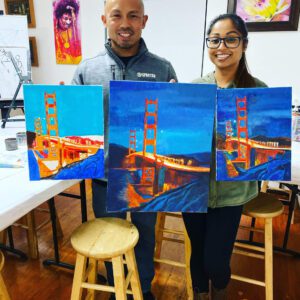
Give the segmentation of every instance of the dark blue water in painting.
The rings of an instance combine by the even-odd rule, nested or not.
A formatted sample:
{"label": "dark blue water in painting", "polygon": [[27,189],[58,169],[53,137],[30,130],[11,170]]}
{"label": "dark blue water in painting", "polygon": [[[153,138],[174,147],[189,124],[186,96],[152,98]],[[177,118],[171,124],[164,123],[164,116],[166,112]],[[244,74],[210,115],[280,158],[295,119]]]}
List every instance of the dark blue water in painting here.
{"label": "dark blue water in painting", "polygon": [[207,212],[207,207],[208,195],[209,177],[208,173],[201,173],[197,179],[189,183],[174,189],[170,190],[150,201],[146,203],[142,203],[140,207],[132,209],[128,208],[126,190],[128,178],[128,171],[123,169],[111,169],[109,173],[109,180],[107,210],[110,211],[124,211],[128,210],[133,211],[169,211],[174,212],[178,211],[193,212]]}
{"label": "dark blue water in painting", "polygon": [[59,180],[66,179],[75,179],[98,178],[104,178],[104,149],[99,149],[95,155],[93,155],[82,161],[74,163],[63,168],[61,168],[59,172],[55,175],[50,177],[44,178],[40,178],[39,169],[36,159],[32,150],[28,150],[28,160],[30,168],[30,180],[51,179],[55,179]]}
{"label": "dark blue water in painting", "polygon": [[217,160],[218,176],[218,180],[228,180],[232,181],[239,180],[251,181],[260,180],[272,180],[277,181],[282,180],[287,181],[291,180],[291,151],[286,151],[284,155],[278,155],[275,159],[271,159],[267,162],[257,166],[252,167],[247,170],[245,170],[236,166],[236,170],[240,173],[237,177],[229,177],[227,174],[225,155],[222,151],[217,151]]}

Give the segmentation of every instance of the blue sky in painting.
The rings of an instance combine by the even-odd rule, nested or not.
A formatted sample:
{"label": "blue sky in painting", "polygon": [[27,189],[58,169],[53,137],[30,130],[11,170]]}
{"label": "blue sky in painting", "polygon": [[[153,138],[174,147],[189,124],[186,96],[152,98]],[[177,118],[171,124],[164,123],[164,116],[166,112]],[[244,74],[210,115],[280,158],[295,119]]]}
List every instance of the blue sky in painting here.
{"label": "blue sky in painting", "polygon": [[59,132],[60,137],[75,135],[79,136],[88,135],[103,135],[104,131],[103,122],[103,111],[102,88],[101,86],[79,86],[57,85],[24,85],[24,91],[25,113],[27,130],[34,131],[34,120],[36,117],[40,117],[42,121],[43,133],[46,134],[46,116],[44,100],[44,93],[56,93],[57,109],[57,113]]}
{"label": "blue sky in painting", "polygon": [[236,97],[242,98],[247,95],[248,125],[248,130],[249,138],[260,135],[268,137],[290,137],[291,133],[291,88],[287,87],[280,88],[262,88],[240,89],[229,89],[223,90],[221,89],[217,91],[218,97],[217,111],[218,129],[217,131],[225,135],[225,124],[227,120],[231,120],[234,131],[234,136],[236,136]]}
{"label": "blue sky in painting", "polygon": [[114,143],[128,147],[129,141],[129,129],[137,130],[137,151],[142,151],[143,143],[145,100],[147,98],[152,100],[158,98],[158,116],[157,139],[157,154],[185,154],[211,151],[211,144],[216,93],[216,85],[170,83],[119,81],[111,81],[110,104],[110,131],[109,142]]}

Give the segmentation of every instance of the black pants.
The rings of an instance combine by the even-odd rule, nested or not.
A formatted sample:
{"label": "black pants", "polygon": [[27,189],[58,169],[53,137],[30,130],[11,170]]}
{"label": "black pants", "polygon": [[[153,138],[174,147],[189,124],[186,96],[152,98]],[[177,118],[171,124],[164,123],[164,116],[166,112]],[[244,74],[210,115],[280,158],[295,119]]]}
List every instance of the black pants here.
{"label": "black pants", "polygon": [[209,288],[209,280],[211,280],[213,286],[218,289],[224,289],[228,284],[231,276],[230,261],[237,232],[242,212],[243,206],[235,206],[231,207],[227,207],[211,209],[209,208],[207,213],[183,213],[184,222],[191,242],[192,250],[191,261],[190,263],[193,288],[199,292],[208,292]]}

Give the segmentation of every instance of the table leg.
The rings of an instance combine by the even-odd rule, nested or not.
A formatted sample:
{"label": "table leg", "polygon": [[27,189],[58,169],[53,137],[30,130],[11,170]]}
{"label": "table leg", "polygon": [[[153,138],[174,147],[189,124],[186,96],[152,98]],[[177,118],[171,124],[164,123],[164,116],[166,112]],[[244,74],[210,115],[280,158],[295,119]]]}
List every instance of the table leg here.
{"label": "table leg", "polygon": [[26,260],[28,259],[28,256],[23,252],[17,249],[15,249],[14,244],[12,232],[11,226],[6,229],[7,231],[9,242],[9,246],[3,245],[5,244],[0,243],[0,249],[11,253],[20,257],[20,259],[25,261]]}
{"label": "table leg", "polygon": [[49,200],[50,213],[52,226],[53,241],[54,249],[54,259],[47,259],[43,261],[43,265],[46,266],[53,265],[63,267],[69,269],[74,269],[74,265],[73,265],[63,262],[60,261],[59,251],[57,234],[56,221],[56,214],[54,197]]}

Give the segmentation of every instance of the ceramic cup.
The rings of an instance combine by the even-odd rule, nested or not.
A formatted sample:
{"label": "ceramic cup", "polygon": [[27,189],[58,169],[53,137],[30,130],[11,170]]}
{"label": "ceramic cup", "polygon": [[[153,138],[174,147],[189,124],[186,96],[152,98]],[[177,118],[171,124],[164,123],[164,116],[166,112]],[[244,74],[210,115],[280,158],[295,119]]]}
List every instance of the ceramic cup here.
{"label": "ceramic cup", "polygon": [[17,135],[16,136],[18,147],[25,147],[26,145],[26,132],[19,132],[15,134]]}
{"label": "ceramic cup", "polygon": [[5,142],[6,150],[9,151],[17,150],[18,148],[17,139],[15,138],[8,138],[4,140],[6,141]]}

